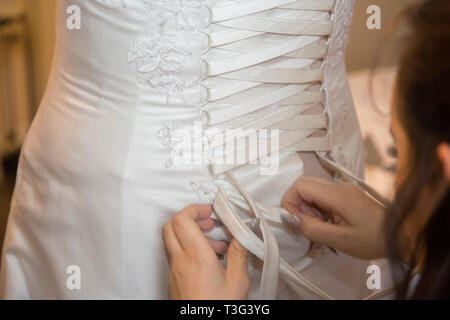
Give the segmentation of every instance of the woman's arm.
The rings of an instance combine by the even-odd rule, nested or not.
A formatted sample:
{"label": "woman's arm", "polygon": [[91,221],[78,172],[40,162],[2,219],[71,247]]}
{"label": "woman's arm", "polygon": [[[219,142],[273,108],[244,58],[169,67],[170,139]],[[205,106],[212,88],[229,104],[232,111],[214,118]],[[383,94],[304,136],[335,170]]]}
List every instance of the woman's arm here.
{"label": "woman's arm", "polygon": [[[350,183],[338,183],[321,178],[311,177],[305,177],[297,180],[286,193],[282,200],[282,206],[299,219],[294,219],[294,223],[300,233],[309,239],[337,249],[357,258],[368,259],[386,258],[385,232],[384,225],[387,210],[366,195],[361,189]],[[312,213],[316,210],[326,216],[332,217],[335,223],[324,222]]]}
{"label": "woman's arm", "polygon": [[212,228],[214,224],[211,218],[212,207],[208,205],[192,205],[183,210],[163,227],[163,236],[170,265],[170,274],[169,281],[171,298],[179,300],[236,300],[247,299],[249,287],[247,252],[234,238],[227,250],[227,266],[225,270],[217,257],[212,244],[201,232]]}

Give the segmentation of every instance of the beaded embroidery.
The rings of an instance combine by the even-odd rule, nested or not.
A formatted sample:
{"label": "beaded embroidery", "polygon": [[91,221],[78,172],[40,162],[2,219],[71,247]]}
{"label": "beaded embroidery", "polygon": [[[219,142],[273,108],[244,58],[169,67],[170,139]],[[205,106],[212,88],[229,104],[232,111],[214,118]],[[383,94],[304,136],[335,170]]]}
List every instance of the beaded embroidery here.
{"label": "beaded embroidery", "polygon": [[187,76],[183,74],[186,59],[194,53],[189,40],[201,33],[201,29],[203,24],[201,10],[203,5],[197,0],[142,0],[149,19],[149,25],[147,33],[136,38],[128,53],[128,63],[136,63],[138,80],[141,84],[155,88],[167,88],[167,101],[173,102],[173,99],[179,98],[192,104],[188,89],[199,80],[198,76]]}

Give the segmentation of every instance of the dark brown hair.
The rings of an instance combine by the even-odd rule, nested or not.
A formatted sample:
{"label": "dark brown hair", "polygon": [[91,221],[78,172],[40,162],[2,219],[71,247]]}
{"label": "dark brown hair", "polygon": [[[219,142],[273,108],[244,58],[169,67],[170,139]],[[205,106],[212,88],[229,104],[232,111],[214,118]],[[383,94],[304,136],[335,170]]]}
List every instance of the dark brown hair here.
{"label": "dark brown hair", "polygon": [[[396,113],[409,138],[411,153],[409,159],[409,175],[398,189],[387,222],[390,250],[393,260],[394,278],[401,279],[401,284],[398,288],[397,299],[450,299],[450,198],[448,185],[444,180],[443,169],[437,155],[437,146],[443,142],[450,143],[450,0],[426,0],[409,10],[405,17],[409,32],[405,34],[399,65],[396,95]],[[409,281],[412,275],[412,270],[405,273],[401,265],[405,263],[400,258],[397,235],[411,213],[417,210],[425,186],[431,190],[445,190],[437,195],[438,200],[432,204],[433,210],[430,218],[416,241],[414,257],[407,263],[414,268],[420,263],[420,277],[418,283],[412,285]],[[420,252],[424,253],[423,259],[418,262]]]}

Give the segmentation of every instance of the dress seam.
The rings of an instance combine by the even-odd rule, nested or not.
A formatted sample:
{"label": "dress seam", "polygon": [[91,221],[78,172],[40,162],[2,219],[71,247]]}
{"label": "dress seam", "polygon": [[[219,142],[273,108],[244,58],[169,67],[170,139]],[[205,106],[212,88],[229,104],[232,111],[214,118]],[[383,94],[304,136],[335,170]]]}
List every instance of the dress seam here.
{"label": "dress seam", "polygon": [[121,207],[120,211],[121,215],[121,222],[122,244],[122,249],[123,259],[122,263],[123,273],[123,282],[124,299],[128,299],[128,290],[127,283],[128,285],[127,264],[126,235],[127,231],[126,224],[124,203],[125,201],[125,173],[128,162],[128,158],[130,151],[132,142],[134,139],[136,126],[138,105],[140,104],[140,89],[138,84],[136,90],[136,103],[134,113],[134,117],[132,122],[124,156],[122,160],[121,179]]}

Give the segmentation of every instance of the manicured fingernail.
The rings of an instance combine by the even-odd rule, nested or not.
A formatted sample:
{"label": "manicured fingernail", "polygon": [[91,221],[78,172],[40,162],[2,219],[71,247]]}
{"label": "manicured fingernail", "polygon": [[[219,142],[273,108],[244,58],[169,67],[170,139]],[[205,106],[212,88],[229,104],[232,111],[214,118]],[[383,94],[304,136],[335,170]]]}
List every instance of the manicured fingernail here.
{"label": "manicured fingernail", "polygon": [[290,214],[284,213],[282,214],[281,215],[281,219],[283,222],[284,223],[291,225],[297,229],[300,228],[300,220],[297,216]]}
{"label": "manicured fingernail", "polygon": [[282,223],[287,227],[289,232],[297,237],[301,236],[299,231],[301,220],[296,216],[290,214],[284,213],[280,215]]}

